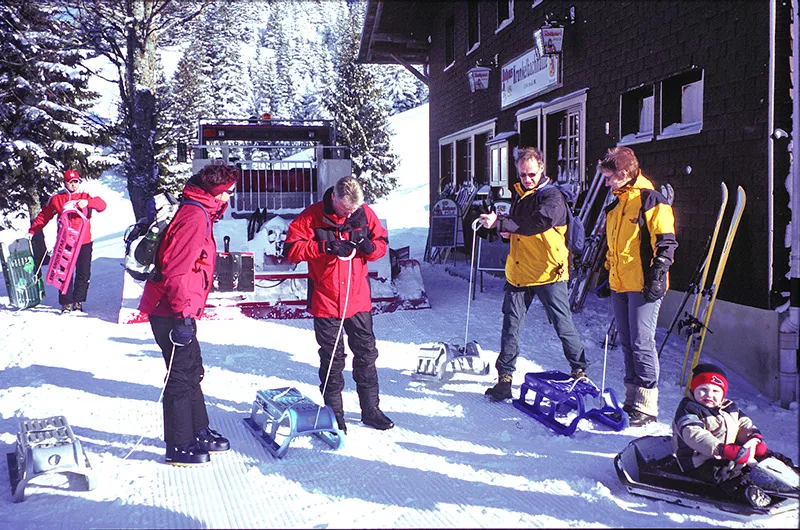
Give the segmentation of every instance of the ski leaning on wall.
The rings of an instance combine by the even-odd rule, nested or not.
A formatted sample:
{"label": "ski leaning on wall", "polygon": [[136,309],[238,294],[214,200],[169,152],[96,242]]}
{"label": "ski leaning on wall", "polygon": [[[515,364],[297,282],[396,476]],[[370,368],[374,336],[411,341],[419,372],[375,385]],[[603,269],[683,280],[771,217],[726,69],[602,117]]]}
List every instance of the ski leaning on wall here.
{"label": "ski leaning on wall", "polygon": [[[724,240],[713,279],[709,287],[705,289],[705,285],[711,266],[712,258],[720,230],[728,198],[727,186],[721,182],[722,194],[722,201],[709,248],[702,271],[698,294],[695,300],[693,313],[682,320],[679,324],[679,329],[683,329],[687,334],[687,345],[685,350],[683,366],[680,380],[680,384],[688,389],[690,380],[687,376],[698,363],[706,336],[709,331],[708,327],[720,285],[730,252],[746,203],[746,195],[742,187],[738,186],[736,201],[727,234]],[[687,371],[687,362],[692,351],[692,359]]]}

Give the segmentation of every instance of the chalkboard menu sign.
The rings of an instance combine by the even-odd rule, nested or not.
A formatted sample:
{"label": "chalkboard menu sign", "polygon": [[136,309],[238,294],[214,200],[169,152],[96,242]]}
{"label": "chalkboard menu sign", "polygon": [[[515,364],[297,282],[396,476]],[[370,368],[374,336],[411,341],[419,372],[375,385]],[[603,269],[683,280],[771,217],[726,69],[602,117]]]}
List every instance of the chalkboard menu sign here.
{"label": "chalkboard menu sign", "polygon": [[458,224],[461,219],[458,206],[455,202],[449,199],[442,199],[436,202],[432,210],[430,233],[431,248],[455,248],[457,243],[457,236]]}
{"label": "chalkboard menu sign", "polygon": [[510,248],[510,244],[499,239],[491,243],[486,240],[481,238],[478,243],[478,254],[476,271],[501,271],[505,270],[505,264]]}

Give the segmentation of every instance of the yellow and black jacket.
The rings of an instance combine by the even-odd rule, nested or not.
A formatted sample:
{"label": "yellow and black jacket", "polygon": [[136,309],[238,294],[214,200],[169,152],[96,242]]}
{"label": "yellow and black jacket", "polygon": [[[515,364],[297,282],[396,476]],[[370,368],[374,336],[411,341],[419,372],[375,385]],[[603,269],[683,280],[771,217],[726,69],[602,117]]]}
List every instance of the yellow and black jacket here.
{"label": "yellow and black jacket", "polygon": [[615,200],[606,207],[607,222],[606,229],[608,247],[606,267],[609,271],[609,285],[614,292],[640,292],[644,287],[644,278],[655,256],[663,258],[669,267],[673,262],[674,252],[678,245],[675,235],[675,221],[673,211],[664,196],[654,189],[653,184],[640,172],[630,184],[614,192]]}
{"label": "yellow and black jacket", "polygon": [[519,182],[514,186],[516,193],[513,199],[509,215],[498,217],[497,232],[510,232],[510,250],[505,267],[506,279],[512,286],[521,287],[543,285],[569,279],[568,266],[568,251],[565,240],[567,225],[567,205],[561,192],[555,186],[547,186],[549,179],[543,177],[536,188],[527,191]]}

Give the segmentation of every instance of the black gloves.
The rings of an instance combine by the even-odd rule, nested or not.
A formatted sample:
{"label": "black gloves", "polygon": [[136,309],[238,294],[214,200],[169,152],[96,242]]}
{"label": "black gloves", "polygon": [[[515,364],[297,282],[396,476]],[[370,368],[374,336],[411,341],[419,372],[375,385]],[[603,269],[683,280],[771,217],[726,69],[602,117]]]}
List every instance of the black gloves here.
{"label": "black gloves", "polygon": [[175,346],[186,346],[192,342],[194,335],[194,319],[190,316],[185,317],[176,317],[172,330],[170,332],[169,337]]}
{"label": "black gloves", "polygon": [[350,240],[355,243],[358,250],[365,255],[371,254],[375,250],[375,246],[369,237],[369,231],[365,228],[352,231]]}
{"label": "black gloves", "polygon": [[667,274],[669,266],[666,259],[662,257],[655,257],[653,263],[645,275],[644,287],[642,293],[647,302],[653,302],[660,299],[665,295],[667,286]]}
{"label": "black gloves", "polygon": [[325,253],[335,255],[341,257],[349,257],[357,247],[357,246],[354,242],[347,240],[334,240],[325,242]]}
{"label": "black gloves", "polygon": [[597,286],[595,290],[597,297],[602,299],[610,297],[611,293],[609,279],[609,270],[602,266],[601,265],[599,276],[597,282]]}

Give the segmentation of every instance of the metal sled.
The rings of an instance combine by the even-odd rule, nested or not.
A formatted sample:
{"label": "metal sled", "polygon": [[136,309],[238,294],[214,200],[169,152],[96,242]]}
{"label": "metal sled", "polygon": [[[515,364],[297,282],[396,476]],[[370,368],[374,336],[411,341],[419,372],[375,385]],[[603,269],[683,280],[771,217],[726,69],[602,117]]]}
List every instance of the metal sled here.
{"label": "metal sled", "polygon": [[478,375],[489,375],[490,365],[481,357],[482,350],[477,342],[469,341],[465,347],[447,343],[440,343],[420,348],[422,353],[418,357],[417,369],[413,375],[416,378],[442,381],[450,378],[456,371]]}
{"label": "metal sled", "polygon": [[798,500],[770,493],[773,502],[762,509],[731,500],[717,487],[682,474],[673,454],[673,449],[670,436],[645,436],[631,441],[626,448],[615,457],[614,464],[619,479],[630,493],[688,507],[714,511],[748,518],[757,515],[774,515],[798,511]]}
{"label": "metal sled", "polygon": [[[344,435],[339,429],[332,409],[328,406],[320,406],[303,396],[299,390],[291,387],[258,391],[249,417],[244,418],[244,423],[275,458],[283,458],[287,453],[290,443],[295,437],[303,435],[314,435],[334,449],[342,448],[344,441]],[[279,437],[283,438],[281,443],[278,442]],[[283,434],[288,429],[288,434]]]}
{"label": "metal sled", "polygon": [[62,295],[67,292],[80,251],[84,232],[88,224],[87,218],[78,209],[65,209],[60,215],[58,224],[59,228],[56,242],[45,281],[58,289]]}
{"label": "metal sled", "polygon": [[0,259],[7,290],[11,305],[21,309],[33,307],[39,304],[44,294],[44,284],[42,279],[38,277],[31,242],[26,238],[20,238],[7,245],[0,245]]}
{"label": "metal sled", "polygon": [[[584,418],[596,420],[618,431],[628,427],[628,417],[623,411],[612,389],[606,389],[602,392],[603,406],[594,406],[597,399],[601,397],[601,392],[594,384],[585,380],[575,380],[568,374],[558,371],[548,371],[539,373],[528,373],[521,387],[519,399],[512,400],[514,406],[559,434],[569,436],[573,434],[579,421]],[[556,416],[575,409],[579,412],[569,423],[562,423]],[[525,398],[529,391],[536,393],[531,403]]]}
{"label": "metal sled", "polygon": [[82,475],[86,479],[87,490],[96,488],[96,479],[91,471],[87,456],[64,416],[55,416],[50,418],[25,420],[20,423],[20,431],[17,435],[16,452],[7,453],[8,469],[14,503],[24,501],[25,488],[30,480],[45,473],[60,473],[67,472]]}

